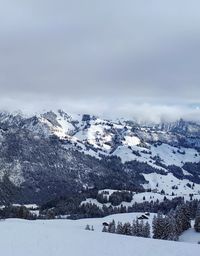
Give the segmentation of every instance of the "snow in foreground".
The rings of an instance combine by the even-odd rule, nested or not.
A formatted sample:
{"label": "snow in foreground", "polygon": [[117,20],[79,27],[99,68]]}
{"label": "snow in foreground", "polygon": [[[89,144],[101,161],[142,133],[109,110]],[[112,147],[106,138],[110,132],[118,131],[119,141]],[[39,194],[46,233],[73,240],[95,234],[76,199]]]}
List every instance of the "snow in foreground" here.
{"label": "snow in foreground", "polygon": [[179,241],[183,242],[187,242],[197,244],[200,240],[200,233],[195,232],[194,227],[193,229],[194,223],[194,221],[192,221],[192,228],[191,228],[187,230],[180,236]]}
{"label": "snow in foreground", "polygon": [[[15,219],[11,219],[0,222],[0,249],[1,255],[8,256],[47,256],[62,256],[66,255],[73,256],[131,256],[135,255],[140,256],[175,256],[179,255],[183,256],[198,255],[200,251],[200,245],[180,242],[174,242],[125,236],[100,232],[101,223],[104,221],[108,221],[112,218],[111,216],[101,219],[87,219],[74,221],[70,220],[46,220],[30,221]],[[86,223],[94,225],[95,231],[88,231],[84,230]],[[126,216],[124,214],[116,216],[116,220],[122,219]],[[133,217],[131,214],[128,214],[125,221]]]}

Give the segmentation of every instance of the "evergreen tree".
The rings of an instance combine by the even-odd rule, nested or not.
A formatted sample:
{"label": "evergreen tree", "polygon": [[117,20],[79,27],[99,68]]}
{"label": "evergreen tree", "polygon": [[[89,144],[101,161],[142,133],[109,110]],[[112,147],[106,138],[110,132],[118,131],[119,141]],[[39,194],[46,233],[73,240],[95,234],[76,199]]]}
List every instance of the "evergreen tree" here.
{"label": "evergreen tree", "polygon": [[108,231],[110,233],[115,233],[116,231],[116,227],[114,219],[110,224],[109,222]]}
{"label": "evergreen tree", "polygon": [[143,234],[144,228],[144,224],[143,220],[139,221],[138,220],[137,229],[137,236],[142,237],[145,235]]}
{"label": "evergreen tree", "polygon": [[178,239],[178,233],[177,229],[176,220],[174,216],[174,214],[175,213],[171,212],[165,217],[165,236],[166,240],[170,240],[177,241]]}
{"label": "evergreen tree", "polygon": [[[178,239],[179,231],[177,227],[177,221],[175,218],[175,214],[174,212],[170,212],[168,216],[167,214],[165,217],[161,214],[158,214],[157,217],[155,215],[154,217],[152,225],[153,229],[153,238],[158,239],[168,240],[172,240],[177,241]],[[182,219],[181,218],[179,219],[178,217],[178,221]],[[182,209],[181,212],[182,214]],[[181,227],[182,229],[182,226]]]}
{"label": "evergreen tree", "polygon": [[90,226],[87,224],[85,228],[85,230],[90,230]]}
{"label": "evergreen tree", "polygon": [[132,227],[132,235],[135,236],[137,235],[136,222],[137,221],[133,220]]}
{"label": "evergreen tree", "polygon": [[191,216],[190,210],[188,205],[184,204],[183,204],[179,206],[178,206],[175,211],[175,216],[177,228],[178,235],[179,235],[184,231],[190,228],[191,227],[190,214]]}
{"label": "evergreen tree", "polygon": [[128,222],[124,224],[122,230],[123,234],[126,235],[132,235],[132,228],[130,223]]}
{"label": "evergreen tree", "polygon": [[135,236],[139,236],[140,234],[140,224],[138,218],[135,223]]}
{"label": "evergreen tree", "polygon": [[123,226],[121,222],[118,222],[116,230],[117,235],[118,234],[123,234]]}
{"label": "evergreen tree", "polygon": [[102,231],[103,232],[108,232],[107,228],[104,224]]}
{"label": "evergreen tree", "polygon": [[200,202],[197,207],[196,215],[195,220],[194,228],[196,232],[200,232]]}
{"label": "evergreen tree", "polygon": [[160,213],[158,213],[157,216],[154,216],[152,224],[153,232],[153,238],[158,239],[165,239],[165,223],[163,215]]}
{"label": "evergreen tree", "polygon": [[144,226],[143,233],[143,237],[150,238],[150,225],[147,221]]}

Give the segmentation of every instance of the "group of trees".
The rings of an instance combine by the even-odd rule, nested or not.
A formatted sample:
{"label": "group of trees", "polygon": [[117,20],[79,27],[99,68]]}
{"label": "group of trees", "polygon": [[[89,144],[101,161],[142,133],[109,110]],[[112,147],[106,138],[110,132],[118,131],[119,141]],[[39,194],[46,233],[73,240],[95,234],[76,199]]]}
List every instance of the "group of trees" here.
{"label": "group of trees", "polygon": [[106,191],[102,191],[104,192],[98,193],[96,198],[98,202],[104,204],[109,202],[114,206],[120,205],[123,202],[131,202],[131,201],[133,197],[133,193],[128,191],[116,191],[114,192],[110,195],[107,194]]}
{"label": "group of trees", "polygon": [[[194,209],[191,209],[192,204],[187,203],[183,203],[177,206],[175,210],[171,210],[168,214],[164,215],[162,213],[158,213],[157,216],[155,215],[152,222],[152,226],[153,238],[158,239],[178,241],[179,237],[183,232],[191,227],[191,217],[192,219]],[[150,226],[148,222],[144,223],[144,221],[138,219],[133,221],[133,223],[127,222],[123,224],[120,222],[116,225],[114,220],[108,224],[108,226],[104,225],[102,232],[106,232],[120,234],[133,236],[146,237],[150,237]],[[195,222],[195,230],[200,233],[200,202],[197,208],[197,212]]]}
{"label": "group of trees", "polygon": [[143,220],[139,221],[140,220],[134,220],[132,224],[129,222],[122,224],[122,222],[118,222],[116,226],[114,219],[113,221],[108,224],[108,227],[104,226],[102,232],[116,233],[117,234],[133,236],[144,237],[148,238],[149,236],[150,238],[150,226],[148,222],[144,223]]}
{"label": "group of trees", "polygon": [[[90,202],[81,204],[81,200],[76,199],[70,200],[72,199],[67,200],[59,201],[59,203],[52,202],[40,208],[39,216],[35,216],[33,212],[28,209],[24,206],[13,206],[11,205],[4,208],[0,209],[0,218],[16,218],[33,219],[37,218],[42,219],[48,219],[60,218],[64,215],[68,215],[67,218],[72,219],[89,218],[104,217],[113,214],[123,213],[138,212],[152,212],[156,213],[161,212],[166,215],[169,214],[170,210],[175,210],[178,205],[184,204],[184,199],[180,197],[181,198],[175,198],[172,200],[165,199],[163,202],[155,201],[156,202],[151,201],[149,202],[145,201],[141,203],[135,203],[131,206],[127,207],[122,205],[118,206],[108,206],[104,204],[102,207]],[[196,219],[196,223],[199,223],[199,214],[200,213],[196,214],[197,210],[198,200],[193,200],[186,203],[188,206],[190,213],[191,219]],[[196,224],[197,227],[200,224]]]}
{"label": "group of trees", "polygon": [[[158,199],[156,201],[153,194],[149,201],[146,201],[145,196],[142,203],[137,203],[129,204],[129,206],[124,206],[123,202],[131,202],[133,197],[133,192],[127,190],[115,191],[111,193],[105,190],[100,192],[96,187],[92,189],[86,189],[80,193],[73,195],[65,197],[57,198],[46,203],[41,205],[41,209],[40,214],[43,216],[48,215],[49,217],[53,216],[66,215],[71,216],[68,218],[75,219],[93,217],[103,217],[108,215],[117,213],[136,212],[161,212],[166,215],[171,209],[175,209],[177,205],[181,205],[184,201],[184,197],[177,197],[171,200],[167,199],[164,195],[164,199],[161,203]],[[103,205],[95,204],[93,200],[82,203],[84,201],[89,198],[95,199]],[[190,203],[195,205],[197,200],[193,200],[191,195]],[[191,209],[196,209],[192,205]],[[195,214],[193,214],[193,218],[195,218]],[[50,214],[48,213],[50,208]],[[161,192],[164,194],[164,191]]]}
{"label": "group of trees", "polygon": [[[153,200],[149,202],[145,201],[141,203],[135,203],[131,206],[126,207],[122,205],[118,206],[111,206],[113,205],[108,206],[104,204],[102,207],[97,206],[95,203],[89,202],[82,204],[77,207],[76,212],[71,214],[70,217],[71,218],[75,219],[82,218],[99,217],[103,217],[108,215],[120,213],[139,212],[152,212],[156,213],[161,212],[166,215],[167,214],[168,214],[170,210],[175,210],[178,205],[182,205],[184,202],[184,198],[180,197],[170,200],[166,198],[165,198],[163,202],[158,201],[160,200],[153,201]],[[195,217],[198,200],[193,200],[186,203],[189,205],[191,215],[194,220]]]}
{"label": "group of trees", "polygon": [[94,229],[93,224],[91,227],[88,223],[85,228],[85,230],[94,231]]}
{"label": "group of trees", "polygon": [[[74,199],[76,198],[65,200],[60,201],[57,204],[54,202],[45,205],[45,206],[41,207],[40,216],[43,216],[45,218],[52,218],[56,216],[64,215],[68,215],[68,218],[73,219],[87,218],[104,217],[113,214],[121,213],[140,212],[152,212],[156,213],[161,212],[166,215],[171,211],[169,210],[175,210],[178,205],[182,205],[184,202],[184,198],[178,197],[171,200],[164,198],[164,201],[160,202],[159,200],[153,201],[144,201],[141,203],[135,203],[127,207],[123,205],[116,206],[103,204],[102,206],[98,206],[98,205],[92,202],[81,203],[82,199]],[[194,219],[196,215],[196,211],[198,202],[198,200],[193,200],[186,203],[189,205],[190,210],[191,218]],[[125,193],[122,195],[125,197]],[[128,193],[127,196],[128,198]]]}
{"label": "group of trees", "polygon": [[190,228],[191,226],[190,219],[191,221],[191,214],[190,209],[188,204],[183,204],[179,206],[174,210],[171,210],[168,214],[164,216],[164,215],[160,213],[156,216],[155,215],[152,223],[153,233],[153,238],[158,239],[168,240],[172,240],[177,241],[179,237],[180,234],[184,231]]}
{"label": "group of trees", "polygon": [[12,218],[17,218],[33,220],[36,219],[36,215],[30,212],[31,211],[24,206],[7,206],[1,209],[0,210],[0,217],[1,219]]}

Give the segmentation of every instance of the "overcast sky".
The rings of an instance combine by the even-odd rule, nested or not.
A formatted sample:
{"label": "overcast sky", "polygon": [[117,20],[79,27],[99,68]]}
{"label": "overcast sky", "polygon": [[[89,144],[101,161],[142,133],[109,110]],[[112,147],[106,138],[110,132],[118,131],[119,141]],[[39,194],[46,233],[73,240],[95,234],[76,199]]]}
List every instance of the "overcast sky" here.
{"label": "overcast sky", "polygon": [[125,116],[158,121],[163,118],[174,119],[181,117],[198,120],[200,116],[199,104],[200,96],[200,0],[137,0],[70,0],[0,0],[0,107],[4,109],[32,111],[37,111],[38,109],[61,108],[69,112],[86,112],[101,115]]}

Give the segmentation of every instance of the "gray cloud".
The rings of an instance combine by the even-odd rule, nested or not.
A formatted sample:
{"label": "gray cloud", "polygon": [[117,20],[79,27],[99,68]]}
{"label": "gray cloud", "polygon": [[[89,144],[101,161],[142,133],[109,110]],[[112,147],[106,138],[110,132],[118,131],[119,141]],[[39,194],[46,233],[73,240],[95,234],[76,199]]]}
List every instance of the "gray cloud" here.
{"label": "gray cloud", "polygon": [[141,1],[129,0],[124,2],[116,0],[105,1],[89,0],[84,1],[52,0],[22,0],[18,1],[10,0],[0,1],[0,107],[13,109],[20,108],[33,111],[42,108],[52,108],[61,107],[68,111],[85,112],[110,115],[123,115],[133,117],[158,120],[183,117],[198,120],[199,116],[199,111],[197,107],[200,102],[200,74],[199,70],[200,62],[200,18],[199,13],[200,3],[196,0]]}

